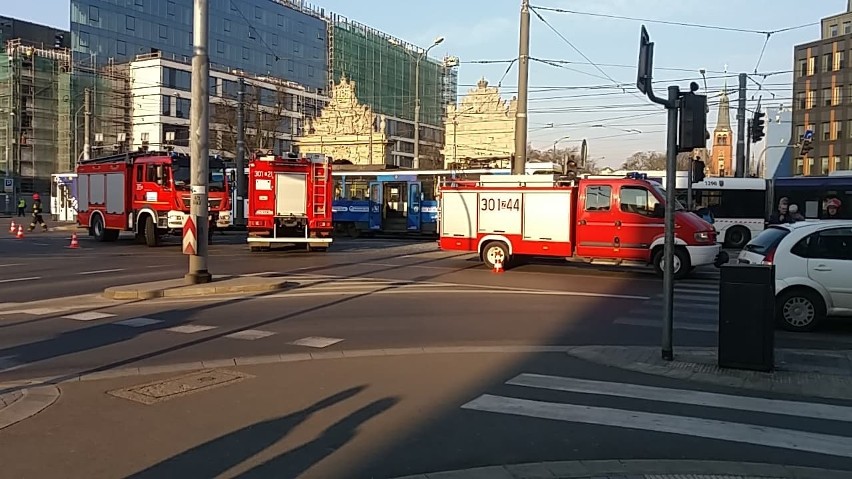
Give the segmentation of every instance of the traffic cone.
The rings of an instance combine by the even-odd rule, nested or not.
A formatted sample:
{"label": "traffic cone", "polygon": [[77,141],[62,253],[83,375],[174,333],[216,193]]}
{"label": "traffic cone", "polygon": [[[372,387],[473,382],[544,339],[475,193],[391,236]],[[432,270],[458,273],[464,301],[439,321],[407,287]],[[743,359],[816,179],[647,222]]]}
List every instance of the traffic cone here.
{"label": "traffic cone", "polygon": [[18,239],[23,239],[24,237],[23,227],[20,225],[18,225],[18,227],[16,237]]}
{"label": "traffic cone", "polygon": [[14,220],[12,220],[10,227],[10,233],[14,235],[16,233],[17,229]]}
{"label": "traffic cone", "polygon": [[71,242],[68,248],[75,249],[79,248],[79,245],[77,236],[76,232],[72,232]]}
{"label": "traffic cone", "polygon": [[495,273],[503,273],[504,270],[503,265],[503,260],[502,256],[497,256],[497,258],[495,259],[493,271]]}

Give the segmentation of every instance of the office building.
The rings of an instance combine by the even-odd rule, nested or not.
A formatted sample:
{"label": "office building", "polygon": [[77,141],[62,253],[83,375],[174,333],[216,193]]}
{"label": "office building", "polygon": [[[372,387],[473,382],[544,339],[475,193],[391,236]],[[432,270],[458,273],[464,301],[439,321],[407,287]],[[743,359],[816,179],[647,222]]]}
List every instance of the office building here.
{"label": "office building", "polygon": [[812,149],[802,158],[797,151],[791,172],[796,175],[826,175],[835,171],[852,169],[852,69],[849,64],[852,53],[852,0],[849,0],[846,12],[822,19],[821,39],[794,47],[793,120],[793,138],[797,143],[808,130],[813,134]]}
{"label": "office building", "polygon": [[44,48],[62,48],[66,49],[70,48],[71,42],[71,36],[69,31],[49,26],[37,24],[9,17],[0,16],[0,45],[4,45],[8,40],[18,40],[29,46]]}

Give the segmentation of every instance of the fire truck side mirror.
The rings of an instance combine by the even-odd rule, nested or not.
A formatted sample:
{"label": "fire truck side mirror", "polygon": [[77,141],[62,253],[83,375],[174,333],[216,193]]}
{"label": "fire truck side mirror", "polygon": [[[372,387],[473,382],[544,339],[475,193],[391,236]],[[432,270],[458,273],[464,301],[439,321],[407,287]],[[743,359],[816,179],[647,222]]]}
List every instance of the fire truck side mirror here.
{"label": "fire truck side mirror", "polygon": [[665,217],[665,208],[663,204],[659,203],[658,203],[654,205],[654,210],[653,208],[652,216],[656,218],[661,218]]}
{"label": "fire truck side mirror", "polygon": [[161,186],[164,184],[165,174],[164,168],[162,164],[156,166],[156,180],[157,184]]}

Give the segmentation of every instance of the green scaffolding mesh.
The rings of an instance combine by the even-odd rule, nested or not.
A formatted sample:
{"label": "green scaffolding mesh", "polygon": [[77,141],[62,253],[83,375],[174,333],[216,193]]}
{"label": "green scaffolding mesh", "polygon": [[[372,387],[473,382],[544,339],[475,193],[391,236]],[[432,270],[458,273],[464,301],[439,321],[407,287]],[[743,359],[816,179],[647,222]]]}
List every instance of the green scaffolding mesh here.
{"label": "green scaffolding mesh", "polygon": [[[380,32],[354,22],[341,21],[332,23],[330,37],[332,79],[337,84],[344,76],[356,83],[356,95],[360,102],[373,108],[374,112],[413,121],[415,105],[416,65],[420,52]],[[420,63],[420,77],[421,123],[441,127],[443,123],[446,84],[450,71],[441,62],[425,58]]]}

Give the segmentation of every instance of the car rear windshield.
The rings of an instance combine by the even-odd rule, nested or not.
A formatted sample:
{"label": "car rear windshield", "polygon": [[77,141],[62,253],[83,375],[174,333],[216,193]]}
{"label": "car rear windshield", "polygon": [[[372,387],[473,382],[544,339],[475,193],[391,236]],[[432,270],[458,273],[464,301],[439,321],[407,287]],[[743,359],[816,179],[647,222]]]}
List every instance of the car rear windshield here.
{"label": "car rear windshield", "polygon": [[745,250],[751,252],[762,255],[766,255],[771,250],[778,246],[778,245],[790,232],[787,228],[769,227],[752,240],[745,246]]}

